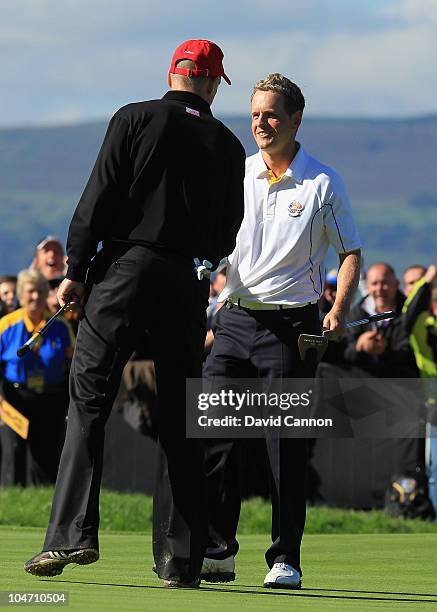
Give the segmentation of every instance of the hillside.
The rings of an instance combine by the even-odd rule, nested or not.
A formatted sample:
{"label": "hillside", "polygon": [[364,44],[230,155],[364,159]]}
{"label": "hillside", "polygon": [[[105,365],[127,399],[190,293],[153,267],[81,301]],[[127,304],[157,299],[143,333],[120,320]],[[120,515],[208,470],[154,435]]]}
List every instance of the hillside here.
{"label": "hillside", "polygon": [[[437,116],[403,120],[376,120],[306,119],[301,129],[300,140],[311,154],[337,169],[346,182],[365,245],[366,262],[387,258],[399,271],[412,262],[428,262],[437,255],[437,183],[436,179]],[[0,130],[0,273],[13,272],[25,267],[32,259],[34,245],[47,233],[54,233],[65,239],[69,220],[89,174],[105,131],[105,122],[66,126]],[[255,151],[248,119],[235,117],[223,120],[241,139],[249,155]]]}

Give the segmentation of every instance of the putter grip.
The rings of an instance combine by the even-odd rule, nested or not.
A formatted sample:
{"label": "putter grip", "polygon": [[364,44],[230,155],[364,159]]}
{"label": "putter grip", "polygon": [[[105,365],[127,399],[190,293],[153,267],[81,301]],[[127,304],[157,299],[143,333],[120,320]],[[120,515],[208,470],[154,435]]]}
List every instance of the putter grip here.
{"label": "putter grip", "polygon": [[396,312],[392,311],[385,311],[387,312],[378,313],[373,315],[368,318],[372,322],[394,318]]}
{"label": "putter grip", "polygon": [[387,311],[379,314],[371,315],[363,319],[349,322],[346,323],[345,327],[348,328],[362,325],[378,321],[383,320],[391,319],[395,317],[395,311]]}
{"label": "putter grip", "polygon": [[17,350],[17,356],[20,358],[27,354],[35,343],[39,336],[39,333],[35,333],[28,341]]}

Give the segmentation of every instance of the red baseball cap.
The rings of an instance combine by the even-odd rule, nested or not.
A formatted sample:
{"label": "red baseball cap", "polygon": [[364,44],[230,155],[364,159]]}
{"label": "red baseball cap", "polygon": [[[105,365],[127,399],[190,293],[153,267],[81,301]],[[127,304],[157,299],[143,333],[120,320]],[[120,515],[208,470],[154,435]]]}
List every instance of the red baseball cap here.
{"label": "red baseball cap", "polygon": [[[228,84],[231,85],[231,81],[225,73],[222,62],[224,55],[221,49],[214,42],[206,40],[188,40],[178,46],[173,55],[170,66],[169,73],[174,74],[180,74],[185,76],[204,77],[223,77]],[[196,69],[179,68],[176,66],[177,62],[185,59],[190,60],[195,63]]]}

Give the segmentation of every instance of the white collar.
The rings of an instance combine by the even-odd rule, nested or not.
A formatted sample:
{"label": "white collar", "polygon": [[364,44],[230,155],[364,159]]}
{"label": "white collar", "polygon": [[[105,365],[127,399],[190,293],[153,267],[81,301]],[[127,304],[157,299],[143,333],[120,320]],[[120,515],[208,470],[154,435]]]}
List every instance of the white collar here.
{"label": "white collar", "polygon": [[[294,180],[299,183],[302,183],[308,161],[308,155],[301,144],[297,153],[293,159],[290,165],[284,173],[285,176]],[[260,149],[256,155],[254,171],[255,177],[261,179],[269,177],[268,169],[263,158]]]}

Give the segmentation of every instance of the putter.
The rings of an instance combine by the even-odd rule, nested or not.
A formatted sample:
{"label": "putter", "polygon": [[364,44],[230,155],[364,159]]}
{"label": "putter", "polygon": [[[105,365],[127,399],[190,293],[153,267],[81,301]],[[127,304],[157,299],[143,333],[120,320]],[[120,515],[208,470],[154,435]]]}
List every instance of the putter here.
{"label": "putter", "polygon": [[20,358],[27,354],[33,347],[40,337],[42,337],[47,330],[58,317],[63,314],[69,303],[66,303],[53,315],[39,331],[32,335],[30,339],[17,350],[17,356]]}
{"label": "putter", "polygon": [[[327,349],[330,332],[328,330],[323,333],[323,336],[306,334],[301,334],[298,339],[298,345],[300,356],[303,361],[310,359],[313,362],[316,357],[316,362],[319,362]],[[385,312],[376,314],[362,319],[345,323],[345,328],[349,328],[374,322],[384,320],[395,318],[395,311],[387,311]]]}

